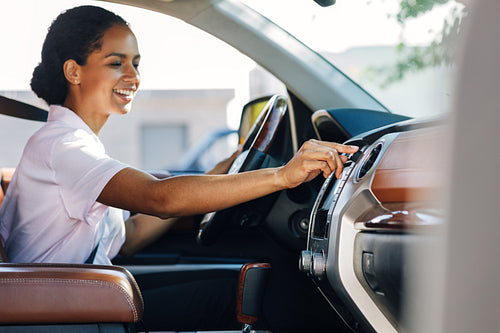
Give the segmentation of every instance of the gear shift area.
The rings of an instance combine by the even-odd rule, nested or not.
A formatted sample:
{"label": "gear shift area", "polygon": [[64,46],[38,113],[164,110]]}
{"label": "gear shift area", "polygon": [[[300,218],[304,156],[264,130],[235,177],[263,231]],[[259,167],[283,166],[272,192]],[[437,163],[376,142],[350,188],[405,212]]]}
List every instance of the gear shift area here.
{"label": "gear shift area", "polygon": [[243,324],[242,333],[248,333],[252,331],[252,327],[258,320],[258,316],[261,310],[262,304],[262,300],[266,284],[271,267],[270,263],[247,263],[241,267],[239,278],[236,312],[238,321]]}

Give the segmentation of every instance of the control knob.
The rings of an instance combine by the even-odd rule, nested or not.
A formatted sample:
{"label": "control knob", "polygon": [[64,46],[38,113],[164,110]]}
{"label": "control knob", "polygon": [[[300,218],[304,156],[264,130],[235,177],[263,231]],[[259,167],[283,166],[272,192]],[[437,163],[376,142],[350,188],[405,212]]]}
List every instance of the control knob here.
{"label": "control knob", "polygon": [[301,253],[301,255],[299,261],[299,270],[309,275],[311,273],[312,257],[312,252],[308,250],[303,250]]}
{"label": "control knob", "polygon": [[321,252],[317,252],[312,255],[311,272],[313,276],[319,279],[323,278],[325,273],[326,267],[326,262],[324,254]]}

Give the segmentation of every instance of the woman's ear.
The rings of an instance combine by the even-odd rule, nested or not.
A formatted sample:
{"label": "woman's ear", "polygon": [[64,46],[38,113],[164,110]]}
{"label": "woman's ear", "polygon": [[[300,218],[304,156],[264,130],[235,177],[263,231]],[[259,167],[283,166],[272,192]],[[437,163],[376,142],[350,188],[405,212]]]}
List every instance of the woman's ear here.
{"label": "woman's ear", "polygon": [[63,65],[63,68],[64,74],[68,82],[71,84],[77,85],[80,84],[80,67],[76,62],[76,61],[72,59],[67,59]]}

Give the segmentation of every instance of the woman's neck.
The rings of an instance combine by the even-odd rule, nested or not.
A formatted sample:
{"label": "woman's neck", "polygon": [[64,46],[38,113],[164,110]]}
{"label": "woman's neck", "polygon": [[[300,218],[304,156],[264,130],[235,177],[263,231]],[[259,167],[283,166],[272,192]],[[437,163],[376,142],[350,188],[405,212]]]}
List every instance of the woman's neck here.
{"label": "woman's neck", "polygon": [[63,104],[63,106],[71,110],[81,118],[94,133],[94,134],[98,136],[100,131],[106,122],[109,117],[109,114],[103,114],[93,109],[86,107],[74,102],[73,103],[71,99],[67,99]]}

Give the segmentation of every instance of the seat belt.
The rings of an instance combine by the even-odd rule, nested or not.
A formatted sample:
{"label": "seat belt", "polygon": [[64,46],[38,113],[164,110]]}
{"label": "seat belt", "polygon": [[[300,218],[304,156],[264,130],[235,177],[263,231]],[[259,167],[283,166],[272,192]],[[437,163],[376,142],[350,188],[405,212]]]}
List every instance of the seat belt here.
{"label": "seat belt", "polygon": [[47,111],[32,105],[9,98],[4,96],[0,96],[0,114],[16,117],[18,118],[32,120],[45,122],[47,121],[48,113]]}
{"label": "seat belt", "polygon": [[97,251],[99,244],[99,242],[92,251],[89,256],[84,263],[85,264],[93,264]]}

